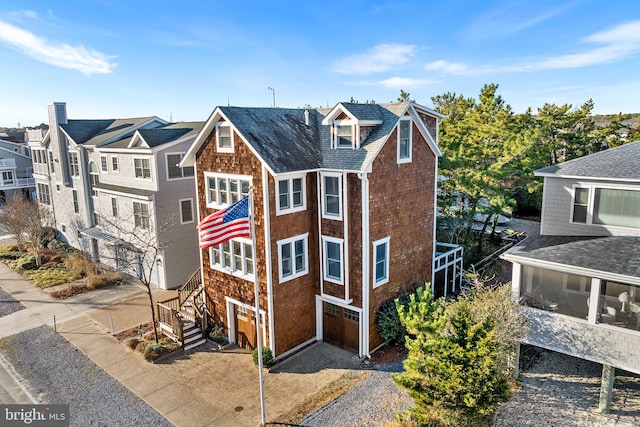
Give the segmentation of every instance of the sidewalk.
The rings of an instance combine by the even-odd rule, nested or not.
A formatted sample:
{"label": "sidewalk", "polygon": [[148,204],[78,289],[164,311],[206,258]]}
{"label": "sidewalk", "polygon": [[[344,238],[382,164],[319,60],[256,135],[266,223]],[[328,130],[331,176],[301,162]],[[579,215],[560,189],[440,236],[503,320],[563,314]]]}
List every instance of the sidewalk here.
{"label": "sidewalk", "polygon": [[[140,286],[124,285],[91,292],[60,301],[53,300],[43,291],[36,288],[0,262],[0,287],[22,302],[26,309],[0,318],[0,337],[10,335],[44,324],[52,326],[55,314],[57,331],[98,365],[177,426],[255,426],[260,424],[260,406],[258,372],[249,353],[243,350],[218,351],[208,343],[190,352],[181,352],[157,364],[149,363],[111,336],[111,318],[116,332],[148,321],[150,316],[146,291]],[[321,342],[302,352],[265,375],[265,403],[267,420],[273,419],[317,393],[327,385],[358,365],[352,354]]]}

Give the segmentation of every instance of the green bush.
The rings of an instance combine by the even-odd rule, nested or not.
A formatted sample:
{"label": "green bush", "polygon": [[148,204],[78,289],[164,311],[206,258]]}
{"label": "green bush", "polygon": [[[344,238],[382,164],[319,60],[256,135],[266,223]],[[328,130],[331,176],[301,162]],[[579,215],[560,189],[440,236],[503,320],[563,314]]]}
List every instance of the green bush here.
{"label": "green bush", "polygon": [[65,269],[61,268],[42,268],[37,270],[28,271],[24,273],[24,276],[31,280],[35,286],[42,288],[46,288],[70,282],[74,280],[72,273]]}
{"label": "green bush", "polygon": [[[262,352],[262,357],[263,367],[264,367],[268,368],[272,366],[274,360],[273,355],[271,351],[268,347],[263,347]],[[252,355],[255,366],[259,366],[258,352],[258,348],[254,349]]]}
{"label": "green bush", "polygon": [[401,321],[398,312],[397,304],[406,307],[409,303],[411,294],[415,293],[415,289],[401,294],[397,297],[386,301],[381,304],[376,314],[376,329],[383,339],[385,344],[403,344],[407,333],[405,327]]}
{"label": "green bush", "polygon": [[7,251],[5,252],[0,252],[0,259],[9,260],[16,260],[20,258],[27,257],[29,253],[17,251]]}
{"label": "green bush", "polygon": [[15,266],[16,269],[20,271],[29,270],[33,270],[37,268],[35,257],[32,255],[27,255],[20,258],[16,259]]}

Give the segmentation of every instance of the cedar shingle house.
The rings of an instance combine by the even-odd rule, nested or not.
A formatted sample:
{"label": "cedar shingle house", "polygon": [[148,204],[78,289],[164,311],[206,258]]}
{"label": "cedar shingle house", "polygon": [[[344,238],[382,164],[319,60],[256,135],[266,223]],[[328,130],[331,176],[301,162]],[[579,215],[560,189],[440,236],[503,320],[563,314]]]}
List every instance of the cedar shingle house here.
{"label": "cedar shingle house", "polygon": [[438,124],[443,115],[417,104],[407,102],[384,104],[339,103],[333,109],[304,109],[216,107],[180,165],[195,166],[199,218],[203,218],[248,194],[251,186],[254,191],[257,260],[252,259],[252,239],[238,239],[200,251],[203,283],[214,322],[225,324],[230,341],[250,347],[255,346],[254,274],[258,275],[263,341],[278,359],[316,340],[331,342],[365,357],[383,342],[375,329],[376,311],[380,304],[415,284],[432,281],[435,247],[434,230],[437,160],[441,153],[437,144]]}

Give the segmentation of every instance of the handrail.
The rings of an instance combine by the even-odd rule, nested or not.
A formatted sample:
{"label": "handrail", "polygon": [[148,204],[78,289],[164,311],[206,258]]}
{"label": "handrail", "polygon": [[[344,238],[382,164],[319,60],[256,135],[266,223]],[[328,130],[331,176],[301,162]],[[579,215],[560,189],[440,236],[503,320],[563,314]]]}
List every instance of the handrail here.
{"label": "handrail", "polygon": [[199,288],[202,283],[201,276],[201,270],[199,266],[193,274],[192,274],[184,285],[180,287],[178,291],[180,305],[181,307],[186,300]]}

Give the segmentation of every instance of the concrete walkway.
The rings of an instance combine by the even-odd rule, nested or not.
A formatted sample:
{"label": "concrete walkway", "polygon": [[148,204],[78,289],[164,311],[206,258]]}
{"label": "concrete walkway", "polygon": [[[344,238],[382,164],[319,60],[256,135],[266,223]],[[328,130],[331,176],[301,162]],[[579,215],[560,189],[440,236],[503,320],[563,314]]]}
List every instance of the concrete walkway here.
{"label": "concrete walkway", "polygon": [[[260,424],[260,406],[258,372],[248,352],[241,350],[218,351],[214,345],[207,344],[188,352],[180,352],[157,364],[151,364],[119,342],[111,335],[112,327],[117,332],[147,322],[150,318],[148,298],[143,287],[130,284],[95,291],[58,301],[51,299],[47,293],[35,287],[0,262],[0,287],[22,302],[25,309],[0,318],[0,338],[45,324],[52,327],[55,314],[57,331],[98,365],[177,426],[255,426]],[[265,403],[267,420],[271,420],[301,403],[359,364],[352,354],[321,342],[295,356],[265,375]],[[157,291],[156,296],[161,299],[166,297],[166,291]]]}

